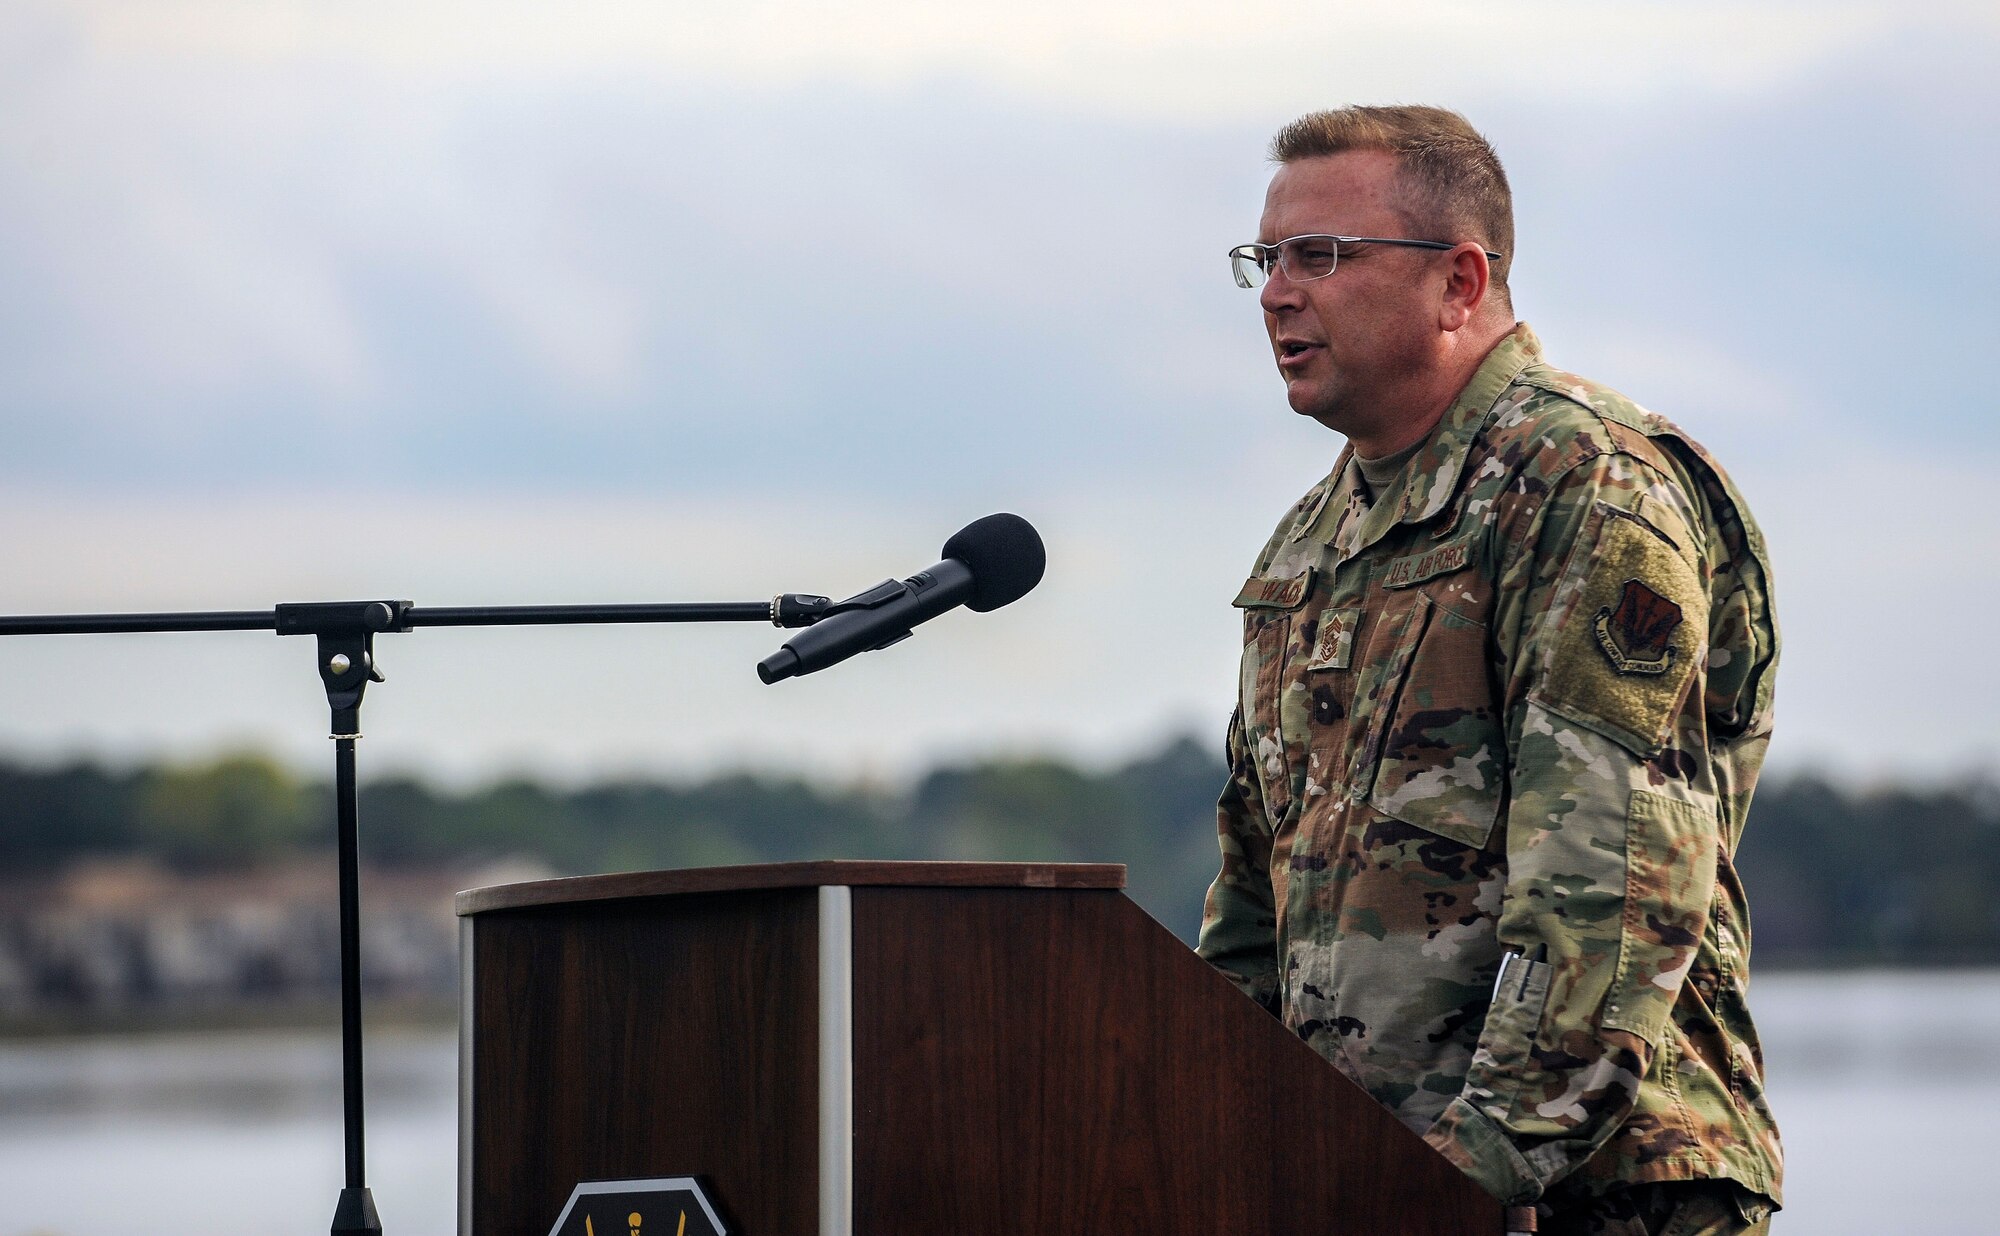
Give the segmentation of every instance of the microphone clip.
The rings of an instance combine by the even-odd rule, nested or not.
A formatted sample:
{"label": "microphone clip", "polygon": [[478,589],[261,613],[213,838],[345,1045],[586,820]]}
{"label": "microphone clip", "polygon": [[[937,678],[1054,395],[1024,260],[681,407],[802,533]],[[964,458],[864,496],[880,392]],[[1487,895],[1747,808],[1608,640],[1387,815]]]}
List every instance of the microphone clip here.
{"label": "microphone clip", "polygon": [[774,626],[789,629],[809,626],[839,609],[826,596],[786,593],[775,596],[771,601],[770,620]]}
{"label": "microphone clip", "polygon": [[836,614],[877,608],[909,593],[911,589],[908,582],[893,580],[884,581],[840,602],[831,604],[818,618],[825,618]]}

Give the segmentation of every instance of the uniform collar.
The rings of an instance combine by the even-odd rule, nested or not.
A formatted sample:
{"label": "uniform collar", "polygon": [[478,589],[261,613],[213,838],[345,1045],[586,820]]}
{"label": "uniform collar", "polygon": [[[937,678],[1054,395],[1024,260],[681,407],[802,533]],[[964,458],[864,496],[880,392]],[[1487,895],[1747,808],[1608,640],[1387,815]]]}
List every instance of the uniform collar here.
{"label": "uniform collar", "polygon": [[[1442,513],[1455,493],[1473,442],[1489,420],[1503,393],[1525,369],[1541,360],[1541,345],[1527,324],[1518,322],[1512,331],[1496,343],[1442,417],[1432,436],[1404,467],[1398,480],[1379,495],[1355,528],[1353,537],[1340,536],[1342,561],[1367,548],[1400,523],[1422,523]],[[1336,474],[1347,486],[1358,483],[1358,468],[1351,463],[1352,448],[1342,454],[1342,470],[1355,476]]]}

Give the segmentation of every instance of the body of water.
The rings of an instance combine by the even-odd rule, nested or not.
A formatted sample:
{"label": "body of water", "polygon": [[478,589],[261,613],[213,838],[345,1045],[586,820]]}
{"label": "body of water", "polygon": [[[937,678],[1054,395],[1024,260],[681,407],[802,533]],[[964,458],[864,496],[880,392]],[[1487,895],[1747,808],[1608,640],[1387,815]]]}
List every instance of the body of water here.
{"label": "body of water", "polygon": [[[0,1044],[0,1236],[265,1236],[326,1231],[341,1181],[338,1037],[329,1034],[229,1033]],[[1939,973],[1775,974],[1758,978],[1751,1001],[1767,1046],[1770,1093],[1788,1146],[1788,1204],[1776,1230],[1813,1236],[1986,1233],[1993,1223],[1988,1174],[2000,1135],[2000,971]],[[455,1230],[456,1040],[452,1032],[395,1031],[369,1039],[369,1179],[387,1230],[399,1236],[442,1236]]]}

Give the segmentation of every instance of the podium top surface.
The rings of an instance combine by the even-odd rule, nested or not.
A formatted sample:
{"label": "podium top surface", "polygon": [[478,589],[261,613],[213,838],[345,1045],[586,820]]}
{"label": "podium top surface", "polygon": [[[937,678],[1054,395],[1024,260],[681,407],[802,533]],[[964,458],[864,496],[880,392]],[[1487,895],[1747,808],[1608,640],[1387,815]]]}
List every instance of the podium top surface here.
{"label": "podium top surface", "polygon": [[825,860],[793,863],[728,866],[582,876],[492,886],[457,892],[453,906],[459,917],[490,911],[582,902],[700,893],[829,886],[875,886],[1118,889],[1125,887],[1126,866],[1119,864],[876,861],[868,860]]}

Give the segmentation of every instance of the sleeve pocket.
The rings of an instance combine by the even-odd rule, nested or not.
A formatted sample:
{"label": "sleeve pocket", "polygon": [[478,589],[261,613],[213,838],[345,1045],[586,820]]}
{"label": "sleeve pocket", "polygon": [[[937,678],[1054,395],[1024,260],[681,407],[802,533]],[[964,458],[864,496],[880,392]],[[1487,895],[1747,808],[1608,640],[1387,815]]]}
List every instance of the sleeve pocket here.
{"label": "sleeve pocket", "polygon": [[1719,836],[1712,807],[1633,790],[1628,808],[1626,832],[1626,885],[1620,929],[1618,961],[1602,1023],[1608,1028],[1628,1031],[1656,1045],[1702,940],[1716,877]]}
{"label": "sleeve pocket", "polygon": [[1470,1096],[1486,1115],[1502,1124],[1514,1120],[1517,1095],[1532,1081],[1540,1081],[1541,1073],[1536,1061],[1536,1050],[1554,969],[1548,961],[1536,962],[1515,954],[1500,974],[1479,1040],[1479,1046],[1468,1077]]}

